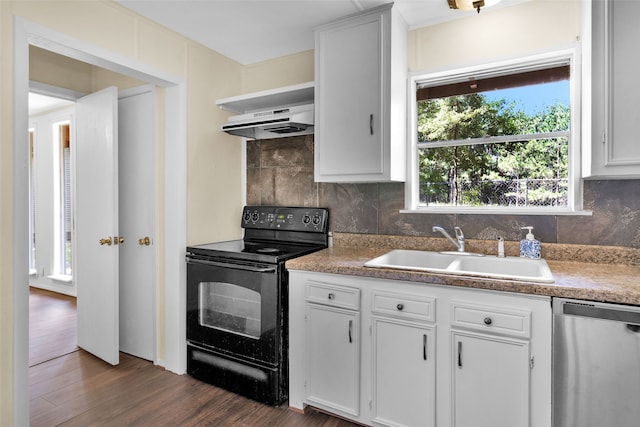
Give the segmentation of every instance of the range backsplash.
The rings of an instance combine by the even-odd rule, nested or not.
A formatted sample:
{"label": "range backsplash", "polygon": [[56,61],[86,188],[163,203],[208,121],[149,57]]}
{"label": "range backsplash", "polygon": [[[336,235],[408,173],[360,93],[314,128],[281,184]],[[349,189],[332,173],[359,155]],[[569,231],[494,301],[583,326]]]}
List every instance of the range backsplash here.
{"label": "range backsplash", "polygon": [[330,230],[339,232],[394,235],[434,236],[431,230],[433,225],[440,225],[450,230],[455,225],[460,226],[468,239],[494,239],[501,236],[508,240],[520,240],[524,235],[520,227],[531,225],[537,238],[543,242],[573,244],[620,246],[640,248],[640,180],[589,180],[584,182],[584,209],[593,211],[593,216],[507,215],[402,214],[400,210],[404,208],[404,183],[345,184],[314,183],[313,135],[296,137],[251,141],[247,142],[247,204],[306,206],[319,206],[330,208]]}

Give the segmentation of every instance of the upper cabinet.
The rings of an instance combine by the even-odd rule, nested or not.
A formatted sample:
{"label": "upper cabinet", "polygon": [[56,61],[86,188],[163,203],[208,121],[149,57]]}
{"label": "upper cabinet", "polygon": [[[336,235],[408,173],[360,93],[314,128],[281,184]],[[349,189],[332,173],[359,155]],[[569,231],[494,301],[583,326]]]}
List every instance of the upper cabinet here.
{"label": "upper cabinet", "polygon": [[[632,1],[605,0],[591,2],[591,11],[592,81],[592,140],[591,159],[585,162],[585,177],[620,178],[640,178],[640,134],[636,127],[640,122],[640,92],[637,88],[635,80],[640,71],[640,57],[637,53],[637,43],[640,38],[640,2]],[[582,102],[589,102],[586,97]]]}
{"label": "upper cabinet", "polygon": [[407,25],[391,3],[315,28],[315,180],[319,182],[380,182],[405,180],[406,122]]}

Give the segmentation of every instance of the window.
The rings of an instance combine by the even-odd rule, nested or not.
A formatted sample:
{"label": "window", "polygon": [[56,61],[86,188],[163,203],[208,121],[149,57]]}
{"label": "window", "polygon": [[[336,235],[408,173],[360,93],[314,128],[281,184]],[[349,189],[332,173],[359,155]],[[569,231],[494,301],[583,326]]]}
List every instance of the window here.
{"label": "window", "polygon": [[69,121],[60,122],[54,123],[54,130],[53,134],[55,139],[54,143],[57,147],[58,161],[56,193],[57,193],[56,201],[57,205],[55,210],[58,214],[58,218],[56,222],[56,265],[58,274],[72,276],[72,228],[73,222],[72,218],[71,171],[71,156],[70,125]]}
{"label": "window", "polygon": [[34,155],[35,147],[35,129],[31,128],[28,132],[29,154],[29,176],[28,180],[29,196],[29,265],[30,275],[36,272],[36,243],[35,220],[36,201],[35,196],[35,153]]}
{"label": "window", "polygon": [[574,66],[570,52],[554,54],[466,69],[414,77],[415,98],[412,156],[412,179],[408,186],[410,209],[434,211],[510,213],[516,211],[535,213],[573,211],[579,200],[579,184],[573,181],[578,177],[577,138],[572,129],[577,129],[575,107],[572,96],[575,85],[572,70]]}

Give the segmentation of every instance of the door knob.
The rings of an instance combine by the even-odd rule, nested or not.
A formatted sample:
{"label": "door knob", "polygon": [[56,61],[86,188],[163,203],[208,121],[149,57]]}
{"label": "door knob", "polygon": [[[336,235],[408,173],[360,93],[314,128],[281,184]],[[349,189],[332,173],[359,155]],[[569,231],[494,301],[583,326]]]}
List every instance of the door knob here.
{"label": "door knob", "polygon": [[138,241],[139,245],[142,245],[149,246],[151,242],[150,238],[147,236],[143,237],[145,238],[140,238]]}
{"label": "door knob", "polygon": [[105,239],[100,239],[99,241],[100,245],[105,245],[105,244],[109,246],[112,244],[112,239],[109,235],[109,237]]}
{"label": "door knob", "polygon": [[120,236],[114,236],[114,244],[120,244],[124,243],[125,240],[124,237]]}

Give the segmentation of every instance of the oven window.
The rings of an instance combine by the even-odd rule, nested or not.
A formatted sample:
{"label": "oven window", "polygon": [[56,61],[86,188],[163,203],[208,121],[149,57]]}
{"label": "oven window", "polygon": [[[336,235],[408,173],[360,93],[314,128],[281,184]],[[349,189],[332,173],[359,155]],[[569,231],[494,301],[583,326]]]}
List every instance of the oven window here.
{"label": "oven window", "polygon": [[219,282],[201,282],[199,288],[200,324],[203,326],[230,332],[254,338],[259,340],[261,331],[261,295],[257,292],[234,284]]}

